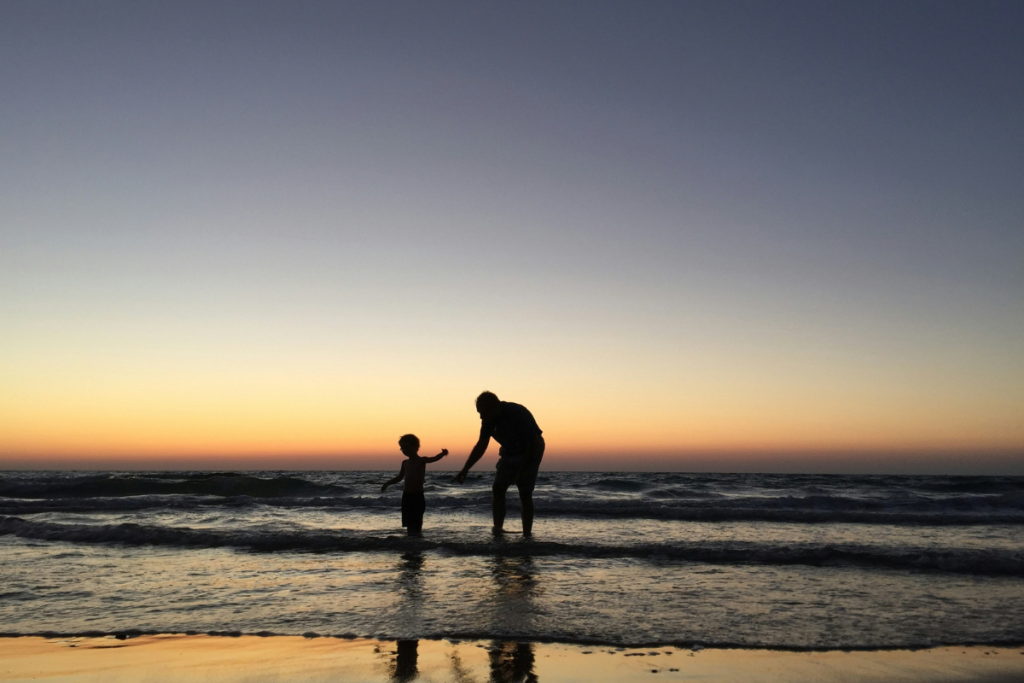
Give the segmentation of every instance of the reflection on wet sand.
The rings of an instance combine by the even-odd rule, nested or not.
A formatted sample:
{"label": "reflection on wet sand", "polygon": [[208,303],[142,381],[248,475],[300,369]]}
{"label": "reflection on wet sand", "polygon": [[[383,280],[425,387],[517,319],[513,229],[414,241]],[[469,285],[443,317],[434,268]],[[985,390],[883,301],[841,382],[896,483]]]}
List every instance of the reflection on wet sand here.
{"label": "reflection on wet sand", "polygon": [[415,679],[418,675],[418,640],[399,640],[397,643],[396,656],[390,668],[390,676],[392,682],[399,683],[407,683]]}
{"label": "reflection on wet sand", "polygon": [[534,671],[535,656],[533,643],[508,641],[493,641],[489,649],[490,669],[490,683],[537,683],[538,678]]}
{"label": "reflection on wet sand", "polygon": [[[529,642],[494,640],[487,648],[489,671],[488,683],[537,683],[539,679],[534,670],[535,660],[534,644]],[[479,683],[479,679],[473,675],[473,667],[466,664],[458,648],[453,648],[448,654],[452,676],[451,680],[457,683]]]}
{"label": "reflection on wet sand", "polygon": [[1004,683],[1024,681],[1024,659],[1019,648],[967,646],[912,650],[794,652],[744,649],[688,651],[668,647],[652,660],[647,648],[622,651],[553,643],[519,643],[514,640],[478,641],[413,640],[401,642],[354,639],[244,636],[238,637],[166,635],[132,637],[122,642],[109,638],[50,638],[34,637],[0,638],[0,669],[4,680],[45,680],[54,683],[85,683],[99,681],[170,681],[201,680],[208,683],[248,683],[261,680],[384,683],[429,681],[433,683],[532,683],[539,680],[608,683],[701,681],[705,683],[756,681],[763,683],[971,683]]}

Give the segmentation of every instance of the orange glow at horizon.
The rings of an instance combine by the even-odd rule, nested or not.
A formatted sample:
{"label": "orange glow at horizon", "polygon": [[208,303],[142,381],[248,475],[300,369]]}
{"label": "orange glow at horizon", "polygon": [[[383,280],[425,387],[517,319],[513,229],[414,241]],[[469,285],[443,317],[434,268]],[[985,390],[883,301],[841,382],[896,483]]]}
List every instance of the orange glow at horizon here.
{"label": "orange glow at horizon", "polygon": [[[15,400],[0,398],[0,455],[55,456],[82,458],[131,455],[141,459],[164,456],[371,455],[397,453],[395,443],[402,432],[418,433],[426,450],[447,447],[457,453],[470,449],[480,425],[471,401],[480,387],[461,382],[427,391],[403,392],[386,382],[342,389],[328,382],[300,387],[262,387],[164,386],[162,390],[97,388],[79,395],[23,389]],[[502,398],[526,404],[534,413],[548,438],[549,448],[563,453],[740,451],[760,452],[832,450],[1017,449],[1024,445],[1024,430],[1008,411],[967,414],[953,406],[904,407],[894,402],[859,407],[839,398],[761,396],[708,391],[674,399],[656,394],[642,401],[586,393],[574,396],[549,386],[529,386],[527,382],[499,393]]]}
{"label": "orange glow at horizon", "polygon": [[188,327],[177,322],[151,328],[70,320],[65,335],[56,331],[13,339],[0,363],[0,460],[58,457],[80,460],[122,456],[145,460],[166,457],[394,454],[400,434],[418,433],[426,450],[443,447],[462,454],[473,445],[479,425],[472,400],[484,388],[529,407],[546,433],[550,452],[563,454],[612,453],[883,451],[978,449],[1024,451],[1024,387],[1006,371],[1007,359],[991,354],[967,354],[957,367],[926,347],[879,358],[835,358],[784,338],[741,343],[688,337],[648,339],[628,335],[595,337],[585,346],[544,335],[462,340],[430,335],[408,341],[398,335],[376,333],[339,339],[315,329],[294,339],[273,338],[273,328]]}

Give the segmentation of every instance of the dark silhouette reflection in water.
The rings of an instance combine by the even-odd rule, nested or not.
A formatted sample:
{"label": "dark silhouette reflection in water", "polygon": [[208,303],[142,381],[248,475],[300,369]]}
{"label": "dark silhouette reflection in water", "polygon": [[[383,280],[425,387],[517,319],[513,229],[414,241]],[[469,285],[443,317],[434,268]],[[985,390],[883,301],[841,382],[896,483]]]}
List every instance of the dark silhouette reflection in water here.
{"label": "dark silhouette reflection in water", "polygon": [[499,602],[516,602],[523,601],[531,604],[538,585],[534,575],[535,569],[532,557],[528,556],[512,556],[506,557],[496,556],[493,558],[492,575]]}
{"label": "dark silhouette reflection in water", "polygon": [[395,635],[410,637],[422,635],[424,602],[423,569],[425,562],[423,553],[418,551],[409,551],[402,555],[397,565],[397,577],[399,593],[401,597],[396,606],[396,610],[392,617],[401,630]]}
{"label": "dark silhouette reflection in water", "polygon": [[399,580],[404,594],[407,599],[419,602],[422,598],[422,584],[421,573],[424,563],[424,557],[422,552],[418,551],[411,551],[403,554],[401,563],[399,565],[400,576]]}
{"label": "dark silhouette reflection in water", "polygon": [[494,583],[492,627],[495,633],[513,637],[528,638],[533,632],[533,622],[536,611],[534,599],[541,589],[535,577],[534,560],[529,556],[494,556],[491,571]]}
{"label": "dark silhouette reflection in water", "polygon": [[493,641],[489,649],[490,667],[490,683],[536,683],[538,678],[533,669],[535,660],[533,644],[528,642],[502,641]]}
{"label": "dark silhouette reflection in water", "polygon": [[396,683],[407,683],[417,678],[418,674],[418,640],[398,640],[394,659],[390,668],[390,679]]}

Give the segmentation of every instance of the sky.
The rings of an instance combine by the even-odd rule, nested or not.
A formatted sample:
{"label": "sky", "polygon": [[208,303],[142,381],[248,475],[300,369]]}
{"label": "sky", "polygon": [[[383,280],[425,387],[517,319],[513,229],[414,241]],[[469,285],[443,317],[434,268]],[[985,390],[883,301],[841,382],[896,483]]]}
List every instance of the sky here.
{"label": "sky", "polygon": [[449,447],[457,468],[477,437],[474,397],[485,389],[530,408],[546,435],[548,469],[1024,473],[1024,40],[1024,6],[1017,2],[364,2],[51,2],[6,0],[0,11],[0,467],[163,467],[374,468],[395,464],[398,435],[414,431],[429,452]]}

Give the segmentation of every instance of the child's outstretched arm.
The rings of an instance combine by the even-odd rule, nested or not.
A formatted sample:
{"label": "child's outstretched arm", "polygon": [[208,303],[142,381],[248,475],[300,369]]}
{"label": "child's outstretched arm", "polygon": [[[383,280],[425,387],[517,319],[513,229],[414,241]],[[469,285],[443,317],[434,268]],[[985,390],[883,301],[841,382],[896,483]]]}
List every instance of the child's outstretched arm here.
{"label": "child's outstretched arm", "polygon": [[381,491],[382,493],[386,492],[387,488],[391,485],[395,484],[399,482],[405,477],[406,464],[407,463],[403,461],[401,465],[399,473],[393,478],[387,482],[382,485]]}
{"label": "child's outstretched arm", "polygon": [[430,463],[436,462],[448,455],[448,449],[442,449],[441,453],[433,457],[429,458],[424,458],[425,462]]}

